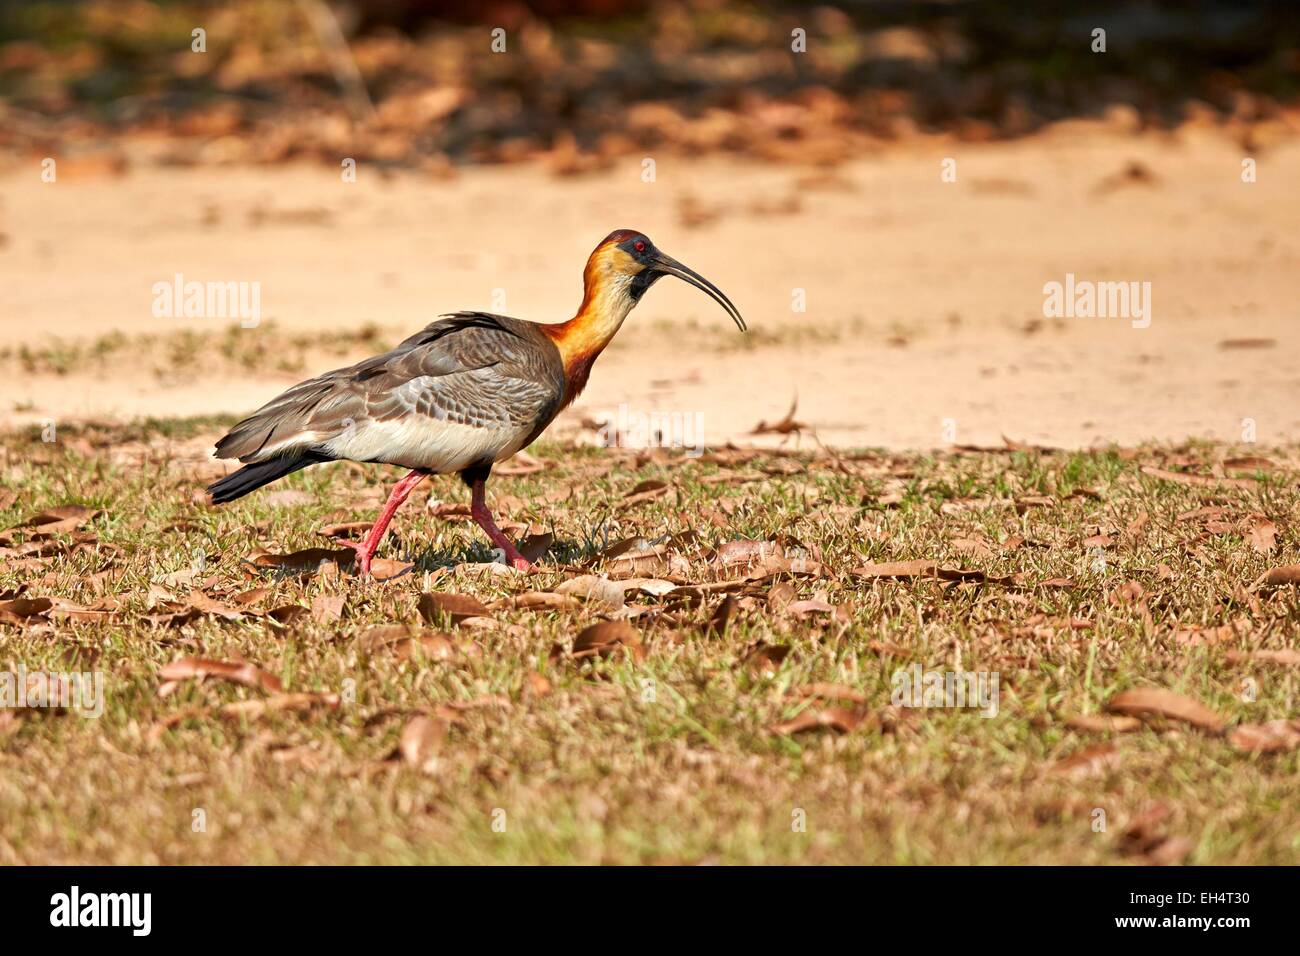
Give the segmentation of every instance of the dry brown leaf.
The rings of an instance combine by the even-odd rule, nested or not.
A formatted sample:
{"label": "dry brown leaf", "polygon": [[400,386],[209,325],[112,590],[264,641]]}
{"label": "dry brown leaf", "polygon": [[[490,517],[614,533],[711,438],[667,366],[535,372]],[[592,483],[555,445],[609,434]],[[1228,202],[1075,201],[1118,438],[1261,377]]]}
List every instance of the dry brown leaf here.
{"label": "dry brown leaf", "polygon": [[1271,471],[1277,467],[1275,463],[1267,458],[1256,456],[1226,458],[1222,467],[1227,471],[1243,471],[1249,473],[1260,471]]}
{"label": "dry brown leaf", "polygon": [[43,536],[72,532],[86,524],[102,513],[102,510],[80,505],[65,505],[48,509],[0,533],[0,540],[11,540],[16,532],[29,532],[38,533]]}
{"label": "dry brown leaf", "polygon": [[1253,753],[1275,753],[1300,748],[1300,720],[1271,720],[1260,724],[1243,724],[1234,728],[1228,735],[1229,742],[1237,750]]}
{"label": "dry brown leaf", "polygon": [[1155,716],[1184,722],[1212,733],[1221,733],[1226,725],[1224,719],[1208,707],[1188,697],[1163,688],[1135,688],[1114,694],[1105,704],[1107,712],[1143,718]]}
{"label": "dry brown leaf", "polygon": [[550,532],[529,535],[518,543],[517,549],[524,558],[532,563],[539,561],[550,548],[554,540],[554,534]]}
{"label": "dry brown leaf", "polygon": [[533,456],[525,451],[519,451],[509,459],[494,466],[493,473],[500,476],[521,476],[534,474],[544,470],[548,467],[548,463]]}
{"label": "dry brown leaf", "polygon": [[802,618],[817,614],[836,615],[839,609],[834,605],[821,598],[812,598],[793,602],[787,605],[784,609],[786,613],[797,618]]}
{"label": "dry brown leaf", "polygon": [[401,733],[396,753],[404,763],[418,770],[424,771],[431,768],[445,738],[447,730],[447,722],[441,719],[424,715],[417,715],[406,724]]}
{"label": "dry brown leaf", "polygon": [[537,672],[530,672],[525,676],[524,689],[525,693],[532,698],[539,698],[549,695],[552,690],[552,683],[546,676]]}
{"label": "dry brown leaf", "polygon": [[1015,502],[1015,510],[1022,515],[1032,508],[1048,508],[1055,507],[1057,503],[1055,499],[1047,496],[1032,495],[1028,495],[1017,498]]}
{"label": "dry brown leaf", "polygon": [[763,641],[758,641],[744,654],[742,661],[751,671],[757,675],[765,677],[773,677],[778,671],[781,664],[788,656],[791,650],[790,645],[777,645],[769,644]]}
{"label": "dry brown leaf", "polygon": [[620,505],[620,509],[625,510],[646,502],[662,497],[666,494],[670,487],[669,483],[656,479],[648,479],[639,483],[626,495]]}
{"label": "dry brown leaf", "polygon": [[813,730],[829,729],[839,733],[848,733],[857,728],[863,719],[863,715],[855,711],[839,707],[821,706],[812,706],[790,720],[777,723],[768,728],[771,733],[781,735],[792,735]]}
{"label": "dry brown leaf", "polygon": [[1142,722],[1136,717],[1119,715],[1076,715],[1066,719],[1066,725],[1072,729],[1089,732],[1107,732],[1122,733],[1134,731],[1142,726]]}
{"label": "dry brown leaf", "polygon": [[932,577],[947,581],[1002,584],[1009,583],[1013,578],[992,576],[976,570],[941,567],[936,562],[922,559],[907,561],[879,563],[868,563],[849,572],[857,577],[869,579],[894,579],[903,580]]}
{"label": "dry brown leaf", "polygon": [[631,625],[624,621],[602,621],[584,628],[575,638],[572,649],[575,658],[608,657],[621,648],[627,651],[637,660],[644,659],[644,651],[639,633]]}
{"label": "dry brown leaf", "polygon": [[779,582],[772,585],[768,592],[767,603],[769,610],[777,612],[788,606],[797,599],[797,593],[793,585],[788,582]]}
{"label": "dry brown leaf", "polygon": [[1242,488],[1253,488],[1258,484],[1254,479],[1244,478],[1221,477],[1172,471],[1151,466],[1143,466],[1139,471],[1149,476],[1176,483],[1197,487],[1215,487],[1224,486]]}
{"label": "dry brown leaf", "polygon": [[496,603],[492,607],[509,607],[517,609],[571,609],[581,606],[581,602],[570,596],[553,592],[539,592],[533,591],[523,593]]}
{"label": "dry brown leaf", "polygon": [[1053,765],[1048,772],[1054,775],[1076,778],[1084,777],[1103,771],[1115,769],[1119,763],[1118,752],[1113,744],[1104,743],[1086,747]]}
{"label": "dry brown leaf", "polygon": [[421,616],[430,624],[439,625],[447,618],[454,624],[473,617],[492,617],[491,611],[480,601],[471,595],[449,592],[424,592],[418,599],[417,608]]}
{"label": "dry brown leaf", "polygon": [[790,694],[797,697],[814,697],[840,700],[864,705],[868,699],[864,693],[852,687],[843,684],[819,682],[792,688]]}
{"label": "dry brown leaf", "polygon": [[739,615],[740,603],[733,595],[726,595],[715,608],[704,628],[706,634],[719,637],[725,635],[733,619]]}
{"label": "dry brown leaf", "polygon": [[233,702],[223,705],[218,712],[221,717],[255,719],[270,713],[287,712],[306,712],[320,708],[333,710],[339,708],[340,700],[338,694],[324,693],[298,692],[300,693],[277,693],[262,699],[253,699]]}
{"label": "dry brown leaf", "polygon": [[23,624],[32,619],[46,617],[53,607],[53,602],[47,598],[30,598],[19,597],[0,602],[0,623]]}
{"label": "dry brown leaf", "polygon": [[321,623],[329,623],[338,621],[342,618],[346,603],[346,596],[339,594],[318,594],[312,601],[310,612],[314,620]]}
{"label": "dry brown leaf", "polygon": [[1282,649],[1265,649],[1250,651],[1241,651],[1231,650],[1226,653],[1227,660],[1234,663],[1245,663],[1256,662],[1272,664],[1283,666],[1300,666],[1300,650],[1289,648]]}
{"label": "dry brown leaf", "polygon": [[250,612],[243,608],[239,608],[214,599],[200,591],[193,591],[186,597],[186,602],[191,608],[204,614],[230,621],[236,621],[241,620]]}
{"label": "dry brown leaf", "polygon": [[[163,666],[159,671],[159,676],[169,684],[186,679],[199,679],[212,678],[241,684],[248,687],[278,694],[284,690],[278,677],[247,662],[230,662],[198,657],[183,657]],[[165,696],[160,688],[160,696]]]}
{"label": "dry brown leaf", "polygon": [[623,607],[625,603],[624,591],[619,585],[603,577],[594,575],[581,575],[564,582],[556,588],[556,593],[571,596],[593,604],[613,610]]}
{"label": "dry brown leaf", "polygon": [[631,578],[619,580],[618,585],[626,596],[628,592],[633,591],[653,597],[662,597],[676,590],[679,586],[671,581],[655,578]]}
{"label": "dry brown leaf", "polygon": [[866,578],[908,579],[918,577],[931,577],[936,575],[938,566],[936,562],[922,559],[908,561],[877,563],[869,563],[853,570],[854,576]]}
{"label": "dry brown leaf", "polygon": [[1278,529],[1276,523],[1261,515],[1252,515],[1249,519],[1249,539],[1252,549],[1259,553],[1268,554],[1275,548]]}
{"label": "dry brown leaf", "polygon": [[373,558],[370,567],[370,575],[373,580],[382,582],[405,575],[414,569],[414,563],[382,558]]}
{"label": "dry brown leaf", "polygon": [[776,542],[744,539],[737,539],[722,543],[710,558],[710,563],[725,567],[751,564],[757,561],[765,561],[772,558],[784,558],[784,548]]}
{"label": "dry brown leaf", "polygon": [[1255,590],[1263,586],[1273,587],[1300,584],[1300,565],[1287,565],[1270,569],[1258,578],[1251,586],[1251,590]]}

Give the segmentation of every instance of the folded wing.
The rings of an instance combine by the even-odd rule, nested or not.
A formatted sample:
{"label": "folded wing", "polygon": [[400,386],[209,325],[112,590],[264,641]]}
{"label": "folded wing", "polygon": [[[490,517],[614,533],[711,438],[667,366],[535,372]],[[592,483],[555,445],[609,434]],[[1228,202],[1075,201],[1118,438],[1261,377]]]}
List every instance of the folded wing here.
{"label": "folded wing", "polygon": [[217,444],[217,456],[258,463],[275,459],[290,462],[313,456],[389,463],[443,474],[499,460],[528,445],[547,425],[561,406],[565,385],[562,361],[550,339],[533,323],[482,313],[457,313],[438,320],[387,353],[295,385],[234,428]]}

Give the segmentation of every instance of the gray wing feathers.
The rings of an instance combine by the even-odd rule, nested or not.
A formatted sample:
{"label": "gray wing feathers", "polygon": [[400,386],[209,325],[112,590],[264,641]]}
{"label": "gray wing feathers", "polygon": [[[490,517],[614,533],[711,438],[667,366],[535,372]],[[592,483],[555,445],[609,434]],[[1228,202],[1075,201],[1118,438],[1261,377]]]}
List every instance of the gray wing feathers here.
{"label": "gray wing feathers", "polygon": [[[218,457],[251,461],[337,443],[342,457],[349,457],[340,437],[382,423],[403,423],[437,436],[438,422],[491,430],[506,435],[527,432],[534,438],[557,412],[564,388],[563,365],[551,340],[533,323],[480,313],[456,313],[434,322],[390,352],[295,385],[234,428],[217,446]],[[361,442],[373,453],[372,442]],[[362,460],[382,460],[386,457],[368,457]]]}

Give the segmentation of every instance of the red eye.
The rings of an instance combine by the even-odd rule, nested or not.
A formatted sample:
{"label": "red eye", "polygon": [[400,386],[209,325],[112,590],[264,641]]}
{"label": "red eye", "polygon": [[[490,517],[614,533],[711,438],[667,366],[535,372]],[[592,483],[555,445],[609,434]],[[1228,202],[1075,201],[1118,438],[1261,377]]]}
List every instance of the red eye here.
{"label": "red eye", "polygon": [[644,252],[646,248],[646,243],[642,240],[638,240],[634,243],[634,247],[637,252]]}

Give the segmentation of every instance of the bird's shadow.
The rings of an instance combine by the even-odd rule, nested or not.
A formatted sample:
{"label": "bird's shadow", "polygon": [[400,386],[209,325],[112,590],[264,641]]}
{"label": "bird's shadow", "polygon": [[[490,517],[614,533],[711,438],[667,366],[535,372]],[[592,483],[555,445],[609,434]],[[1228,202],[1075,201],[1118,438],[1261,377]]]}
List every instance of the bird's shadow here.
{"label": "bird's shadow", "polygon": [[[403,547],[395,548],[387,557],[414,565],[406,574],[420,574],[463,565],[480,565],[494,563],[504,563],[502,552],[485,544],[477,543],[468,547],[454,548],[442,548],[432,547],[420,550]],[[545,551],[532,561],[540,571],[552,566],[570,565],[590,559],[595,553],[589,542],[557,539],[552,541]]]}

